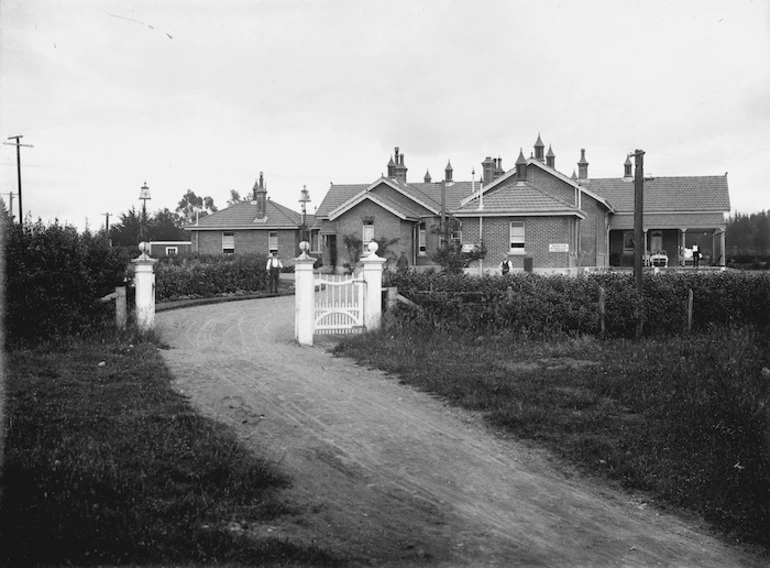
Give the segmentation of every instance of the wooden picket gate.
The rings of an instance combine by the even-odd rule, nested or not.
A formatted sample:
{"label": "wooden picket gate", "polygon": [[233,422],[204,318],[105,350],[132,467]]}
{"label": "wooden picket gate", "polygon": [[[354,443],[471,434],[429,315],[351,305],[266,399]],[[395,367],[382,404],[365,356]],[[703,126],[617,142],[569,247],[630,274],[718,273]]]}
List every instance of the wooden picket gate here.
{"label": "wooden picket gate", "polygon": [[315,276],[315,303],[314,334],[341,334],[360,333],[364,331],[364,314],[366,283],[362,278],[351,275],[342,275],[325,274]]}

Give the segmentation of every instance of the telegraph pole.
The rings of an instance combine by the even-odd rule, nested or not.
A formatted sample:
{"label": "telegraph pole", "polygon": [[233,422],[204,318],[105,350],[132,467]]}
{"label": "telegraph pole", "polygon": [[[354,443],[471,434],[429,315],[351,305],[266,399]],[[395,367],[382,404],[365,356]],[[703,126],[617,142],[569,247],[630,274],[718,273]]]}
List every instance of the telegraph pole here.
{"label": "telegraph pole", "polygon": [[646,243],[644,242],[643,221],[643,190],[644,176],[643,161],[644,151],[637,149],[634,154],[635,160],[634,227],[634,238],[635,242],[634,255],[634,274],[637,291],[641,294],[643,289],[642,267],[643,263],[643,258],[646,248]]}
{"label": "telegraph pole", "polygon": [[14,215],[13,212],[13,199],[16,194],[12,192],[8,192],[9,202],[9,207],[8,211],[9,211],[11,225],[13,222]]}
{"label": "telegraph pole", "polygon": [[105,224],[105,242],[109,245],[110,240],[109,237],[109,220],[110,214],[111,213],[107,212],[102,214],[105,215],[106,219]]}
{"label": "telegraph pole", "polygon": [[4,142],[3,144],[16,146],[17,162],[18,197],[19,199],[19,220],[20,224],[23,224],[22,188],[21,168],[20,149],[22,146],[31,148],[34,146],[27,144],[21,144],[20,141],[23,135],[8,136],[8,140],[16,139],[15,143]]}

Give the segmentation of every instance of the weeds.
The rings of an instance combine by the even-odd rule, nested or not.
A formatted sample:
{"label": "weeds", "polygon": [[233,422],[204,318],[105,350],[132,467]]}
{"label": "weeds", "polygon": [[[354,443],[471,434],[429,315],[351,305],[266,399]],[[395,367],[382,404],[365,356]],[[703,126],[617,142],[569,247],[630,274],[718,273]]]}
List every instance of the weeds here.
{"label": "weeds", "polygon": [[402,381],[439,394],[461,406],[483,412],[491,423],[523,439],[543,444],[592,473],[620,482],[624,487],[648,491],[661,502],[695,511],[734,538],[770,546],[770,379],[770,338],[746,328],[712,331],[687,337],[636,341],[614,340],[605,342],[589,338],[552,337],[549,341],[532,341],[504,336],[475,336],[422,332],[418,340],[407,326],[346,339],[338,347],[336,352],[398,375]]}
{"label": "weeds", "polygon": [[115,342],[69,344],[64,350],[51,345],[9,354],[8,415],[2,507],[0,525],[0,564],[5,566],[47,564],[206,563],[229,562],[276,565],[329,564],[333,560],[321,550],[275,539],[259,539],[248,536],[249,529],[287,512],[277,492],[289,482],[270,463],[253,457],[226,428],[193,412],[183,397],[171,389],[169,375],[152,343],[127,335]]}

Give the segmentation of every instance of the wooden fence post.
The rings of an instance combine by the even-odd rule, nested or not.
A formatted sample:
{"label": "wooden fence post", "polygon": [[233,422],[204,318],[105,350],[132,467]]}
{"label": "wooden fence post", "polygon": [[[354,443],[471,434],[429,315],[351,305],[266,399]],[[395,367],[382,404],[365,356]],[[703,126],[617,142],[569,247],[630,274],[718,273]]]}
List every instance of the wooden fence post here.
{"label": "wooden fence post", "polygon": [[116,326],[119,330],[123,330],[126,328],[127,318],[126,288],[125,286],[115,287],[116,313]]}
{"label": "wooden fence post", "polygon": [[604,287],[599,287],[599,304],[600,326],[600,335],[603,340],[605,338],[606,328],[606,323],[605,319],[606,313],[606,292]]}
{"label": "wooden fence post", "polygon": [[687,320],[688,332],[692,332],[693,314],[693,305],[694,293],[692,288],[689,288],[688,291],[687,314]]}

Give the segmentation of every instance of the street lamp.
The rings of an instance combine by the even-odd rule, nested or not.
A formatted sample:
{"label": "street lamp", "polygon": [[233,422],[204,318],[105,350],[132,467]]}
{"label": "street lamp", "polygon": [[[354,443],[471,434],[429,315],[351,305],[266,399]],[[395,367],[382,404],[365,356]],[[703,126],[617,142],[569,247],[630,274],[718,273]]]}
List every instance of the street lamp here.
{"label": "street lamp", "polygon": [[304,184],[301,192],[301,196],[299,200],[301,204],[302,220],[302,240],[307,242],[308,238],[307,219],[306,204],[311,201],[308,190]]}
{"label": "street lamp", "polygon": [[140,242],[147,240],[146,231],[146,201],[151,199],[150,194],[149,188],[145,181],[141,189],[139,199],[143,201],[142,213],[142,217],[140,225]]}

